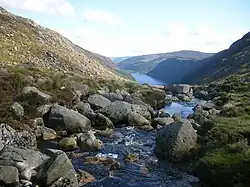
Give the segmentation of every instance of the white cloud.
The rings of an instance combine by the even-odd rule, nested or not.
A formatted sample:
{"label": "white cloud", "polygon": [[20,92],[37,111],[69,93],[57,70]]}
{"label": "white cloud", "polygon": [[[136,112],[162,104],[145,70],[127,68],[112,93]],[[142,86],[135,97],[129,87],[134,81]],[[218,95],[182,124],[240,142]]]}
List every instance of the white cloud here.
{"label": "white cloud", "polygon": [[86,10],[85,10],[83,14],[82,18],[87,21],[97,22],[104,23],[111,25],[120,25],[124,23],[123,19],[121,18],[117,15],[107,11],[91,9],[90,8]]}
{"label": "white cloud", "polygon": [[75,9],[72,4],[71,4],[66,0],[0,0],[0,5],[6,8],[14,8],[19,9],[28,10],[45,13],[49,14],[60,15],[67,17],[74,17],[76,13]]}

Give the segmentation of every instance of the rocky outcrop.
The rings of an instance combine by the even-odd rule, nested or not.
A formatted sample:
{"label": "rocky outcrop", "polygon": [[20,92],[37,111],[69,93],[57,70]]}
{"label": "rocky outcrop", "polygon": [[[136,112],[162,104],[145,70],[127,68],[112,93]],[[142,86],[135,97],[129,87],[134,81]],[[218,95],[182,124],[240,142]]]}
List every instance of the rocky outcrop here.
{"label": "rocky outcrop", "polygon": [[156,137],[156,153],[161,157],[164,159],[169,159],[172,161],[177,162],[183,160],[186,155],[190,153],[188,152],[196,145],[197,135],[191,124],[191,123],[186,120],[182,121],[181,121],[167,125],[160,129]]}
{"label": "rocky outcrop", "polygon": [[46,126],[55,130],[65,130],[70,133],[79,132],[85,132],[89,130],[91,126],[91,121],[87,118],[84,116],[73,110],[70,110],[62,106],[58,105],[54,105],[51,109],[47,124],[45,124]]}

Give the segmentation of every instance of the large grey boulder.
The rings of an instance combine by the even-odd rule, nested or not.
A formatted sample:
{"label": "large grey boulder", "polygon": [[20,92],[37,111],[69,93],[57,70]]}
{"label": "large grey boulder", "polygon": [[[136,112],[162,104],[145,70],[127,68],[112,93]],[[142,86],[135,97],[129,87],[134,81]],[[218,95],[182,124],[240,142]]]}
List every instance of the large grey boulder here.
{"label": "large grey boulder", "polygon": [[129,112],[131,112],[131,104],[130,104],[126,102],[120,101],[116,101],[112,103],[111,104],[104,108],[99,110],[99,112],[103,114],[109,118],[112,122],[116,124],[118,123],[122,123],[127,122],[127,120]]}
{"label": "large grey boulder", "polygon": [[65,137],[67,138],[62,138],[64,139],[60,140],[59,144],[59,148],[66,151],[73,150],[77,147],[77,139],[74,137]]}
{"label": "large grey boulder", "polygon": [[0,184],[2,184],[8,186],[15,186],[19,184],[19,173],[17,168],[12,166],[2,166],[4,167],[0,167]]}
{"label": "large grey boulder", "polygon": [[41,105],[49,103],[52,99],[52,97],[51,96],[47,94],[42,92],[35,87],[34,87],[26,86],[28,87],[24,87],[21,93],[16,98],[16,100],[21,100],[19,101],[27,102],[32,105],[37,106],[37,105]]}
{"label": "large grey boulder", "polygon": [[35,130],[35,133],[37,138],[41,138],[46,141],[55,139],[57,138],[57,134],[53,129],[43,126],[37,126]]}
{"label": "large grey boulder", "polygon": [[20,178],[26,180],[30,180],[32,176],[36,174],[35,168],[36,169],[49,159],[50,158],[46,155],[42,154],[41,152],[28,149],[24,148],[17,148],[9,146],[6,146],[4,150],[2,152],[0,156],[0,165],[3,166],[12,166],[17,168],[20,174]]}
{"label": "large grey boulder", "polygon": [[149,111],[149,110],[148,106],[142,105],[131,104],[123,101],[115,101],[106,107],[102,109],[99,110],[99,112],[103,114],[109,118],[114,124],[123,123],[127,123],[128,121],[128,114],[131,112],[135,112],[141,115],[147,119],[151,119],[151,114]]}
{"label": "large grey boulder", "polygon": [[117,101],[122,101],[123,99],[123,97],[121,93],[119,92],[109,92],[111,93],[107,93],[101,94],[112,102]]}
{"label": "large grey boulder", "polygon": [[90,129],[91,125],[91,124],[90,120],[86,117],[73,110],[70,110],[62,106],[58,105],[54,105],[51,109],[51,110],[47,124],[44,124],[48,127],[58,131],[65,130],[69,133],[82,132],[88,131]]}
{"label": "large grey boulder", "polygon": [[132,95],[127,95],[124,100],[124,101],[129,103],[132,104],[142,105],[146,105],[146,103],[142,101],[142,100],[139,96],[135,94],[130,94]]}
{"label": "large grey boulder", "polygon": [[135,112],[130,112],[128,115],[128,122],[130,126],[132,126],[136,127],[140,129],[146,130],[150,130],[154,128],[151,125],[150,120],[149,122],[146,118],[139,114]]}
{"label": "large grey boulder", "polygon": [[30,132],[23,130],[25,131],[18,132],[9,126],[5,124],[0,124],[0,150],[4,148],[4,146],[23,147],[29,148],[33,149],[37,147],[36,137],[34,133]]}
{"label": "large grey boulder", "polygon": [[106,98],[101,95],[97,94],[96,94],[89,96],[88,101],[88,102],[94,110],[97,110],[105,107],[109,105],[110,103],[111,105],[111,101],[110,100]]}
{"label": "large grey boulder", "polygon": [[50,159],[41,166],[39,171],[38,172],[37,177],[40,182],[39,186],[56,186],[61,187],[65,186],[74,187],[78,187],[77,175],[75,170],[70,160],[67,156],[63,151],[55,150],[48,150],[47,149],[46,154],[50,156]]}
{"label": "large grey boulder", "polygon": [[21,104],[17,103],[19,102],[14,102],[11,106],[10,108],[12,112],[12,114],[13,114],[15,118],[19,119],[23,117],[24,115],[24,109]]}
{"label": "large grey boulder", "polygon": [[156,152],[157,154],[165,159],[169,159],[172,161],[177,162],[182,160],[196,144],[197,136],[197,135],[190,122],[186,120],[181,121],[177,122],[165,126],[159,130],[156,136]]}
{"label": "large grey boulder", "polygon": [[90,115],[94,113],[94,112],[91,107],[89,103],[79,102],[79,103],[73,106],[73,109],[77,110],[79,113],[89,118],[89,116],[92,116]]}
{"label": "large grey boulder", "polygon": [[192,89],[190,85],[186,84],[175,84],[171,86],[172,93],[173,92],[177,94],[188,94],[193,91],[190,90]]}

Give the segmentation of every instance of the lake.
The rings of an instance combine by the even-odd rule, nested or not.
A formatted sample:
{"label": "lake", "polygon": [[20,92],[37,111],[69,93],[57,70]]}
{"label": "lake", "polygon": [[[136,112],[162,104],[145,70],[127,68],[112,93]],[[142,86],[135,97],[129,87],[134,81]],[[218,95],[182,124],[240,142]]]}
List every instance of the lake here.
{"label": "lake", "polygon": [[147,83],[145,84],[154,85],[165,85],[167,84],[163,82],[147,75],[145,74],[137,73],[133,73],[131,74],[136,80],[136,81],[142,84]]}

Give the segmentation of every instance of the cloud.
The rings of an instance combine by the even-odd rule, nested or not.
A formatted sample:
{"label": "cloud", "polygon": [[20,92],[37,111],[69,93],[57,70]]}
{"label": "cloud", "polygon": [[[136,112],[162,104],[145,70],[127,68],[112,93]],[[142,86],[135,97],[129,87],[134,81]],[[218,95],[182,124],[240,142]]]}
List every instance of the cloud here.
{"label": "cloud", "polygon": [[29,10],[43,13],[57,15],[61,15],[65,17],[74,17],[76,13],[75,9],[71,3],[70,3],[66,0],[0,0],[0,5],[6,8],[12,8],[25,10]]}
{"label": "cloud", "polygon": [[111,25],[122,25],[124,22],[122,18],[121,18],[117,15],[107,11],[92,9],[88,8],[90,9],[85,10],[82,17],[84,20],[92,22],[96,22],[103,23]]}

